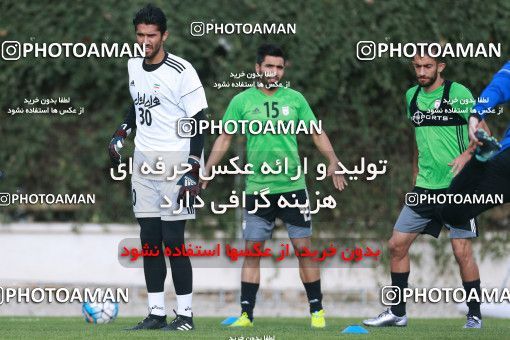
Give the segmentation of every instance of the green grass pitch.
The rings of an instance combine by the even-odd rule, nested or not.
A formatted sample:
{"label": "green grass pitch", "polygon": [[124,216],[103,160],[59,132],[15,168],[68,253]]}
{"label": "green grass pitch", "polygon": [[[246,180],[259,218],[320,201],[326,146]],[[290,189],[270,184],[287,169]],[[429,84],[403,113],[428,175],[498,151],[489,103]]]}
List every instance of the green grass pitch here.
{"label": "green grass pitch", "polygon": [[[484,319],[484,328],[480,330],[474,329],[462,329],[465,320],[460,318],[450,319],[410,319],[409,325],[404,328],[368,328],[370,333],[366,335],[359,334],[347,335],[340,333],[346,326],[360,323],[360,319],[346,318],[327,318],[327,327],[323,330],[312,330],[309,326],[309,319],[302,318],[266,317],[257,317],[254,328],[232,329],[219,325],[223,318],[209,317],[196,317],[194,321],[197,330],[190,332],[179,332],[178,339],[235,339],[239,340],[258,339],[263,340],[265,336],[271,336],[275,339],[357,339],[361,338],[384,339],[499,339],[508,338],[510,333],[510,320],[500,319]],[[160,339],[174,337],[178,334],[159,331],[147,331],[129,332],[122,330],[137,323],[141,319],[120,317],[111,324],[101,325],[87,324],[82,318],[74,317],[5,317],[0,317],[0,339],[123,339]]]}

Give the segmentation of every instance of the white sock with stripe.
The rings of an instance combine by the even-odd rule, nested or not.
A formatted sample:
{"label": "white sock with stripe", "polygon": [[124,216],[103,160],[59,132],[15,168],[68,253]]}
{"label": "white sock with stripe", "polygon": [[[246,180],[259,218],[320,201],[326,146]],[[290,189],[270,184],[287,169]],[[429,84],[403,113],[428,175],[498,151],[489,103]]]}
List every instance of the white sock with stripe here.
{"label": "white sock with stripe", "polygon": [[165,306],[164,296],[164,292],[159,292],[155,293],[148,293],[148,302],[150,314],[161,316],[165,316],[166,315]]}
{"label": "white sock with stripe", "polygon": [[177,303],[177,314],[189,317],[193,316],[192,315],[192,293],[188,294],[182,295],[176,295]]}

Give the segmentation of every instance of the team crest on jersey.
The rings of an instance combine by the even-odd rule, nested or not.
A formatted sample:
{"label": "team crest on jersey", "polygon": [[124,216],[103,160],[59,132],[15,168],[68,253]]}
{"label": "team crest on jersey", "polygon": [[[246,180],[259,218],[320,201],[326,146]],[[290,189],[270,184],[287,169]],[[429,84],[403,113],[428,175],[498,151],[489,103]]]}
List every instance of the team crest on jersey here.
{"label": "team crest on jersey", "polygon": [[259,114],[260,112],[259,108],[255,108],[252,112],[252,114]]}
{"label": "team crest on jersey", "polygon": [[439,99],[435,101],[434,104],[434,108],[437,109],[439,108],[441,104],[441,100]]}
{"label": "team crest on jersey", "polygon": [[130,83],[130,86],[135,86],[135,83],[133,79]]}
{"label": "team crest on jersey", "polygon": [[282,109],[282,114],[285,116],[289,115],[289,107],[287,106],[283,106]]}

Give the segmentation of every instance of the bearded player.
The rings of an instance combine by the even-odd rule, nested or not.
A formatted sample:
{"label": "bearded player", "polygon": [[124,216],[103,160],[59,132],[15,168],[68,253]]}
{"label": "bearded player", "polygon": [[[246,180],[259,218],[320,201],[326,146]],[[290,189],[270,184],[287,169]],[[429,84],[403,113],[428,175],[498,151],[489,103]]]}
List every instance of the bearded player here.
{"label": "bearded player", "polygon": [[[182,246],[184,242],[184,233],[186,220],[195,218],[195,211],[190,207],[179,209],[161,208],[164,197],[171,201],[173,208],[183,204],[183,198],[199,194],[198,177],[204,142],[203,136],[199,134],[191,138],[180,138],[177,131],[177,119],[188,117],[198,120],[204,119],[204,110],[207,106],[204,90],[193,66],[187,61],[164,50],[163,45],[168,36],[165,14],[160,9],[150,4],[136,12],[133,22],[138,44],[145,44],[145,58],[133,58],[128,61],[129,87],[133,102],[129,109],[127,117],[114,134],[109,147],[110,156],[113,164],[117,165],[121,161],[119,150],[132,129],[136,128],[132,181],[133,210],[140,226],[140,237],[142,245],[147,245],[152,249],[162,249],[162,243],[171,249]],[[164,286],[167,271],[162,250],[157,257],[143,257],[143,266],[148,295],[149,314],[143,321],[128,330],[158,329],[187,331],[194,329],[192,314],[192,269],[189,256],[169,256],[170,264],[177,302],[176,318],[167,325]],[[144,162],[152,167],[158,161],[163,161],[167,170],[173,166],[188,162],[190,170],[180,178],[173,180],[167,180],[169,173],[162,175],[142,173],[139,170]]]}
{"label": "bearded player", "polygon": [[[393,233],[388,243],[390,252],[391,286],[398,287],[399,291],[407,287],[410,272],[409,248],[420,234],[428,234],[437,238],[444,224],[439,213],[440,206],[433,201],[411,202],[407,200],[408,197],[432,197],[445,194],[453,178],[471,158],[471,150],[469,147],[467,121],[474,102],[471,92],[461,84],[443,79],[442,73],[447,64],[439,58],[434,58],[427,55],[416,55],[412,63],[419,84],[406,91],[406,116],[414,126],[417,150],[415,148],[414,167],[414,188],[410,196],[406,196],[406,205],[402,209],[393,229]],[[472,252],[471,239],[478,235],[474,220],[462,220],[462,228],[456,225],[445,225],[448,228],[453,252],[460,269],[460,275],[467,296],[474,289],[480,297],[480,274]],[[407,326],[406,301],[393,300],[391,307],[376,317],[362,322],[369,326]],[[482,317],[480,312],[480,302],[474,299],[466,302],[469,310],[464,328],[482,328]]]}
{"label": "bearded player", "polygon": [[[292,181],[300,162],[295,134],[253,134],[247,133],[247,163],[253,164],[254,174],[246,176],[246,204],[243,221],[243,237],[246,243],[246,249],[252,249],[256,243],[263,247],[265,241],[271,238],[276,218],[281,219],[285,224],[294,249],[301,250],[305,247],[311,250],[311,238],[312,230],[311,215],[297,208],[279,207],[278,202],[281,196],[293,203],[295,199],[302,204],[308,199],[304,175],[297,180]],[[276,86],[284,76],[285,66],[285,57],[281,48],[271,44],[266,44],[259,47],[256,60],[255,71],[262,76],[261,86],[255,86],[235,96],[231,101],[223,117],[223,122],[244,120],[276,123],[280,120],[309,123],[318,121],[302,93],[292,89]],[[253,327],[255,301],[260,281],[260,257],[245,257],[241,277],[241,316],[229,327]],[[311,326],[315,328],[325,328],[325,322],[321,290],[320,271],[318,265],[308,257],[298,257],[300,275],[308,298],[311,317]],[[338,160],[326,133],[312,133],[312,140],[319,151],[327,158],[329,163],[328,174],[332,179],[336,189],[343,190],[346,182],[343,176],[333,174],[338,166]],[[205,168],[206,174],[210,173],[212,167],[219,163],[229,148],[233,135],[222,133],[216,140]],[[273,167],[279,159],[282,163],[286,157],[289,163],[290,174],[263,175],[260,170],[261,163],[266,162]],[[270,189],[266,196],[271,206],[267,208],[260,208],[253,214],[247,213],[255,207],[256,193],[266,188]],[[208,185],[204,181],[203,188]]]}

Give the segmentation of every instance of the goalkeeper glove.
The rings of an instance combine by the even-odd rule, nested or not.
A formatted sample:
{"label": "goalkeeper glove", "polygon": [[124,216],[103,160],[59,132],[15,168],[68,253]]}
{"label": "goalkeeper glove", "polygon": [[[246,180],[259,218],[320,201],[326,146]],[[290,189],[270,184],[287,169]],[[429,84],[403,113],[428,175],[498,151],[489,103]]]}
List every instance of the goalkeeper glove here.
{"label": "goalkeeper glove", "polygon": [[485,162],[488,160],[501,149],[501,144],[497,140],[497,139],[493,137],[488,135],[486,131],[480,128],[476,131],[475,135],[478,141],[482,142],[482,145],[478,145],[475,151],[475,157],[481,162]]}
{"label": "goalkeeper glove", "polygon": [[190,197],[190,203],[193,204],[194,202],[194,198],[199,195],[200,191],[199,180],[199,175],[200,165],[199,161],[195,159],[190,157],[187,163],[191,165],[191,169],[186,173],[178,180],[177,185],[181,186],[179,190],[178,201],[183,200],[186,205],[186,201],[185,199],[187,191]]}
{"label": "goalkeeper glove", "polygon": [[121,163],[121,156],[119,150],[123,147],[124,141],[128,134],[128,132],[125,128],[127,127],[126,124],[122,124],[113,135],[108,147],[109,155],[112,165],[116,167]]}

